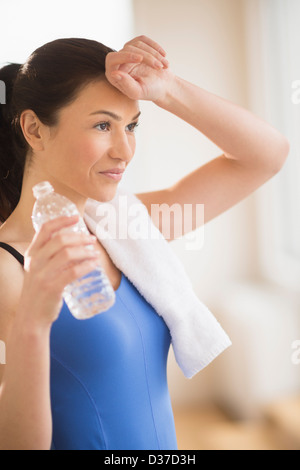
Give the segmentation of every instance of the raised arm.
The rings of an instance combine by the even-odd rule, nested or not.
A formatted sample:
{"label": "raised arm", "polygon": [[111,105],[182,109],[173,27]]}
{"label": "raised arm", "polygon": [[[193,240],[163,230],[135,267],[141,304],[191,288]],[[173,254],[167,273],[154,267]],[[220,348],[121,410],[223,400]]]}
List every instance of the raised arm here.
{"label": "raised arm", "polygon": [[[179,117],[194,127],[220,148],[221,155],[186,175],[171,187],[158,191],[137,194],[146,206],[155,223],[170,241],[175,230],[172,222],[171,231],[162,218],[153,218],[152,204],[166,204],[170,207],[174,204],[178,204],[183,208],[185,204],[204,204],[204,224],[222,213],[246,197],[272,177],[281,169],[288,155],[289,143],[283,135],[267,123],[246,110],[234,104],[176,76],[170,70],[163,49],[156,43],[147,37],[139,37],[126,44],[122,51],[110,55],[107,60],[107,77],[116,87],[133,99],[152,100],[155,104]],[[184,220],[174,220],[177,227],[176,233],[186,234]],[[196,216],[189,228],[193,230],[198,228]],[[167,210],[165,215],[170,218]],[[167,233],[163,232],[167,226]]]}

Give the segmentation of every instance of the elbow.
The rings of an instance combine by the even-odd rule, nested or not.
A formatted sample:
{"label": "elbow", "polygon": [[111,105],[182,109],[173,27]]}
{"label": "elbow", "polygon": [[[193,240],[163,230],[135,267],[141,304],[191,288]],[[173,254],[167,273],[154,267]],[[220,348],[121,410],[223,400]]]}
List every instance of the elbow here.
{"label": "elbow", "polygon": [[287,138],[281,135],[277,142],[276,146],[272,160],[271,169],[272,173],[275,174],[279,173],[283,167],[288,157],[290,150],[290,144]]}

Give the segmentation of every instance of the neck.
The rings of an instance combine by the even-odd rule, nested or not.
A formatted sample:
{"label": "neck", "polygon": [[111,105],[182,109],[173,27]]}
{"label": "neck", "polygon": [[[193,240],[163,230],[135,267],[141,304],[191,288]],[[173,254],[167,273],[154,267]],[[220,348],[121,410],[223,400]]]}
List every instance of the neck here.
{"label": "neck", "polygon": [[72,189],[65,186],[54,178],[30,168],[30,172],[25,170],[22,187],[21,196],[17,206],[5,224],[12,224],[14,227],[14,231],[19,234],[20,240],[28,242],[32,240],[35,232],[32,224],[31,217],[35,200],[32,189],[35,185],[43,181],[49,181],[56,192],[66,197],[76,204],[78,210],[81,216],[83,216],[85,206],[87,199],[72,190]]}

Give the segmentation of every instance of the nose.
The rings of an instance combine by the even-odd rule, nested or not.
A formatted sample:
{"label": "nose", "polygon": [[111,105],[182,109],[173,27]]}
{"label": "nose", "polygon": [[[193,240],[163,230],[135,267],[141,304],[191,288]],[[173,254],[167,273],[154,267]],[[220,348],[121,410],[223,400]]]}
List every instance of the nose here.
{"label": "nose", "polygon": [[112,158],[116,159],[120,159],[128,164],[133,157],[135,149],[135,140],[134,136],[128,136],[126,132],[122,132],[114,136],[109,150],[109,154]]}

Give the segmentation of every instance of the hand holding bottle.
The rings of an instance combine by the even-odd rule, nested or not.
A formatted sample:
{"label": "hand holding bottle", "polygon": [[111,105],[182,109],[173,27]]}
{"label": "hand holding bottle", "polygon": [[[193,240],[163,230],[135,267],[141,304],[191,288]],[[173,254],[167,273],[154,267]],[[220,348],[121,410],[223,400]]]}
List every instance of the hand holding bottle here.
{"label": "hand holding bottle", "polygon": [[95,241],[95,237],[82,233],[74,233],[65,231],[78,223],[79,216],[59,217],[44,223],[39,231],[35,235],[32,242],[26,252],[24,258],[24,268],[25,272],[23,288],[19,305],[28,318],[41,324],[51,325],[58,317],[62,304],[63,293],[66,285],[87,274],[98,266],[100,260],[98,252],[89,248]]}
{"label": "hand holding bottle", "polygon": [[[70,311],[76,319],[86,319],[109,309],[115,303],[115,293],[111,284],[106,274],[99,263],[94,269],[65,286],[63,295]],[[67,230],[68,234],[72,232],[90,235],[82,217],[80,217],[77,207],[73,202],[64,196],[55,192],[53,187],[49,182],[45,181],[34,186],[33,191],[36,201],[33,209],[32,218],[33,226],[37,232],[45,222],[56,218],[62,215],[69,216],[79,215],[77,224]]]}

